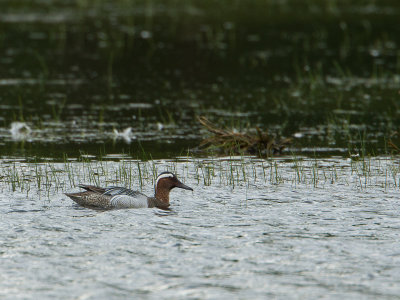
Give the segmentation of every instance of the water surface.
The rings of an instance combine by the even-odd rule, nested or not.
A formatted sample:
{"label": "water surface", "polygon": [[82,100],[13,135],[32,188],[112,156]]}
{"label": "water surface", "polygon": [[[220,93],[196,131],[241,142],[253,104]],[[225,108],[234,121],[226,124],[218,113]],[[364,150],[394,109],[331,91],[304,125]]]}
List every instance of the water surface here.
{"label": "water surface", "polygon": [[[40,165],[3,161],[2,175],[14,168],[14,174],[24,175],[26,183],[14,186],[3,178],[0,184],[1,241],[0,248],[0,298],[5,299],[69,299],[74,298],[97,299],[122,299],[133,297],[156,299],[249,299],[277,298],[282,299],[316,298],[339,299],[398,299],[400,283],[400,256],[398,245],[400,223],[398,205],[398,162],[388,158],[381,158],[363,162],[335,158],[318,161],[318,169],[314,168],[316,161],[303,158],[265,161],[245,158],[234,160],[220,159],[184,161],[153,161],[141,166],[143,174],[143,193],[153,194],[151,168],[174,170],[195,191],[173,190],[171,197],[172,210],[168,212],[156,209],[137,209],[98,211],[78,207],[63,194],[64,190],[77,191],[69,185],[65,164],[52,165],[61,181],[38,189],[36,180],[28,176],[38,168],[48,168],[49,164]],[[75,179],[92,182],[88,174],[98,172],[99,162],[86,163],[70,162],[71,167],[75,168]],[[122,162],[102,162],[108,171],[99,177],[101,184],[118,177]],[[131,163],[132,177],[128,185],[140,190],[136,161]],[[207,167],[214,165],[212,176],[205,175]]]}

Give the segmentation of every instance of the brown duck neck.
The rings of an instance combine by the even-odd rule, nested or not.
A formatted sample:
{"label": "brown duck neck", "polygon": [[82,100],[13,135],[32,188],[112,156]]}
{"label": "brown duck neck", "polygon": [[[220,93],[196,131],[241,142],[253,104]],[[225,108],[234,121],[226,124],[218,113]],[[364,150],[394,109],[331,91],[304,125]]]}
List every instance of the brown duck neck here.
{"label": "brown duck neck", "polygon": [[148,199],[148,206],[149,208],[156,207],[161,209],[168,210],[170,205],[169,204],[168,202],[161,201],[161,200],[155,197],[151,197],[149,198]]}
{"label": "brown duck neck", "polygon": [[161,202],[165,205],[169,206],[169,189],[164,188],[160,188],[158,189],[157,189],[155,194],[155,198]]}

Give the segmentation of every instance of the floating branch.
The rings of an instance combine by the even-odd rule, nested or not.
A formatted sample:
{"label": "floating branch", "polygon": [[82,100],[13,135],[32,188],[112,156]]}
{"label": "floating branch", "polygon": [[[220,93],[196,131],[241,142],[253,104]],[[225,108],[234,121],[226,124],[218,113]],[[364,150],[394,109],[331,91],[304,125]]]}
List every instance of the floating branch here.
{"label": "floating branch", "polygon": [[243,133],[232,130],[223,129],[219,128],[208,120],[205,116],[199,116],[198,120],[200,123],[211,135],[203,140],[200,144],[200,149],[210,150],[214,150],[226,153],[245,154],[253,154],[267,156],[272,154],[281,153],[284,148],[291,142],[291,139],[285,139],[278,141],[268,134],[267,130],[263,131],[258,127],[256,127],[256,133]]}
{"label": "floating branch", "polygon": [[392,138],[397,136],[398,138],[399,134],[399,131],[398,133],[397,131],[393,133],[387,143],[389,147],[399,153],[400,153],[400,147],[395,144],[392,140]]}

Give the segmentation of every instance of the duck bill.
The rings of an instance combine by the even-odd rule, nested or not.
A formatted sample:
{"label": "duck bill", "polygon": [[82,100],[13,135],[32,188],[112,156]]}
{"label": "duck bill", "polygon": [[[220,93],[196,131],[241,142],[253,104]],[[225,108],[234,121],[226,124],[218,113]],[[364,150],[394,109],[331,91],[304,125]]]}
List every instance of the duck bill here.
{"label": "duck bill", "polygon": [[186,185],[181,182],[177,182],[179,183],[176,185],[176,187],[184,189],[193,191],[194,190],[190,187]]}

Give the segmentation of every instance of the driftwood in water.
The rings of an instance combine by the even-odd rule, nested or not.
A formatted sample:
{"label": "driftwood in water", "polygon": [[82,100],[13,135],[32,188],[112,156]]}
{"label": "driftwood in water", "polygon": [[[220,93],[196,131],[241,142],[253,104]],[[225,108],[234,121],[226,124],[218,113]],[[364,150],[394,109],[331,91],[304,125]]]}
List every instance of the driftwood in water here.
{"label": "driftwood in water", "polygon": [[273,137],[269,135],[267,131],[263,131],[258,127],[256,127],[256,133],[243,133],[232,130],[223,129],[219,128],[212,123],[204,116],[199,116],[198,120],[211,135],[203,140],[200,145],[201,149],[221,151],[225,153],[244,154],[269,155],[277,153],[281,153],[284,148],[291,142],[291,139],[284,139],[278,142]]}
{"label": "driftwood in water", "polygon": [[395,144],[392,140],[392,138],[397,137],[399,137],[400,135],[398,131],[395,132],[391,134],[390,138],[387,143],[389,147],[390,148],[394,150],[396,152],[400,153],[400,147]]}

